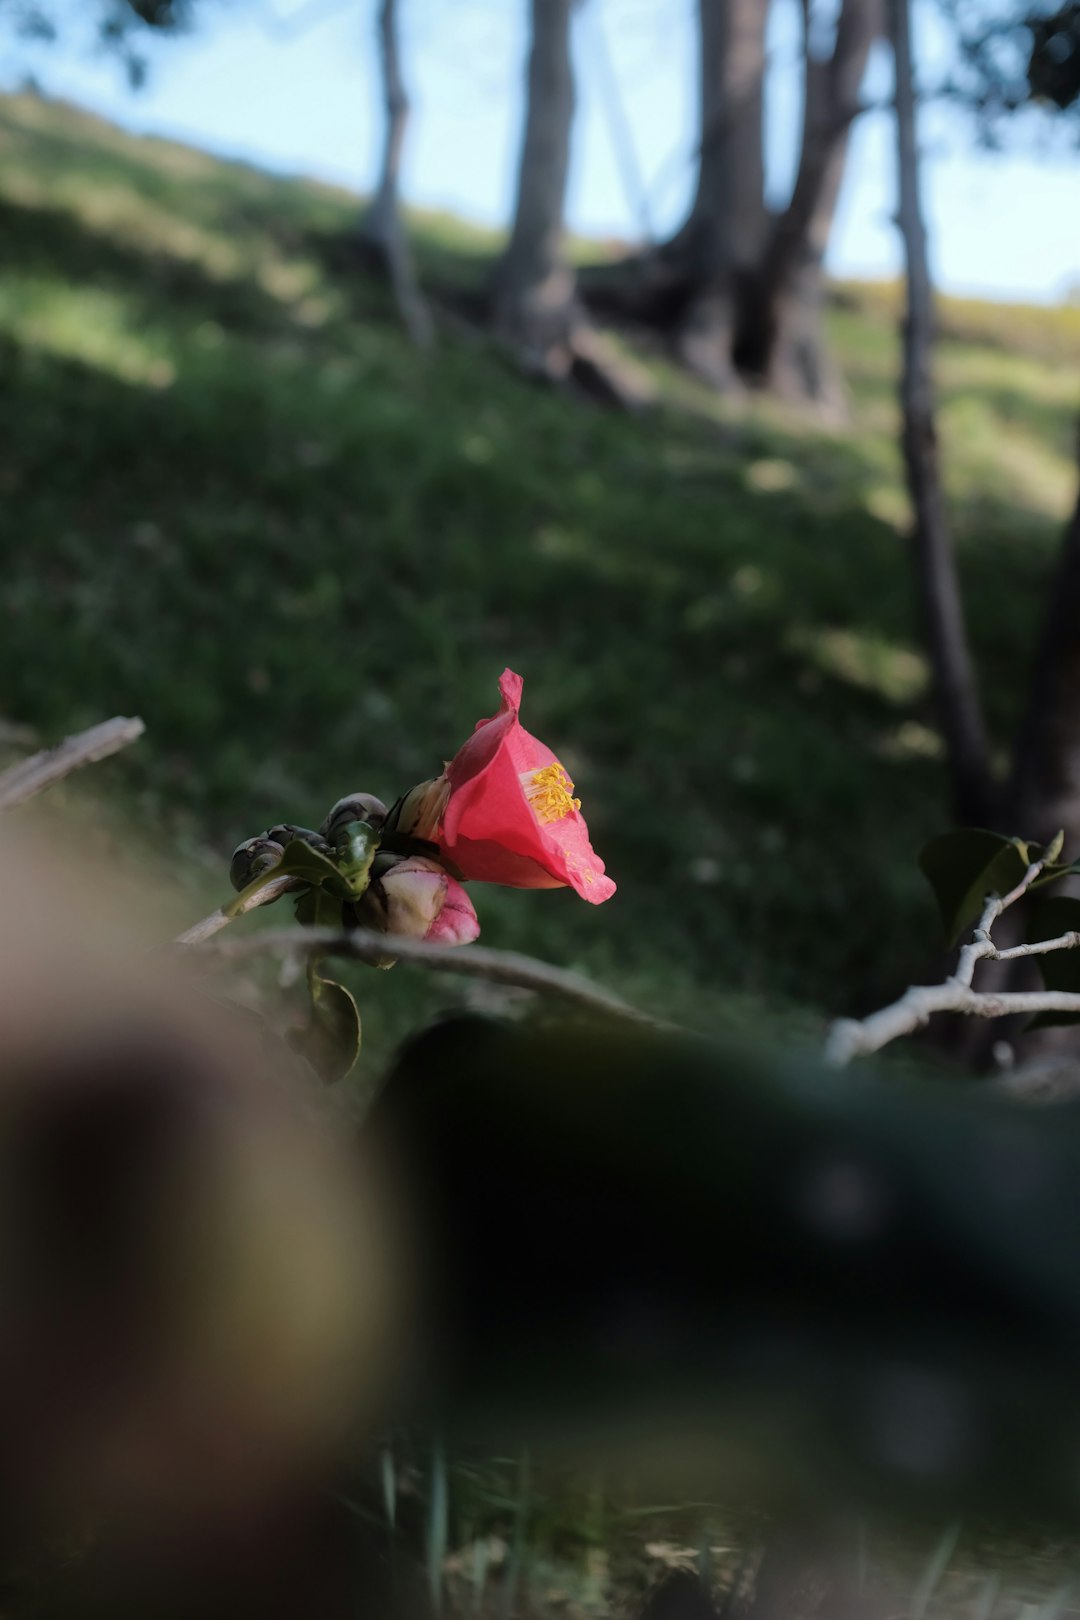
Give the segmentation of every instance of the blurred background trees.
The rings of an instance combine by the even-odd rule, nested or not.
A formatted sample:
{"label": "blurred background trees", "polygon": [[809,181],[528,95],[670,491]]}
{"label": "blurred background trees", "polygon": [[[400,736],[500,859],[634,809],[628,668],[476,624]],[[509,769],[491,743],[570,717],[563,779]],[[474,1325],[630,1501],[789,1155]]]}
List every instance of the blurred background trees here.
{"label": "blurred background trees", "polygon": [[134,88],[142,83],[146,69],[144,44],[152,32],[166,33],[190,25],[199,0],[91,0],[85,5],[72,4],[70,0],[2,0],[0,7],[0,26],[17,40],[55,44],[67,40],[73,32],[88,32],[98,45],[118,58]]}

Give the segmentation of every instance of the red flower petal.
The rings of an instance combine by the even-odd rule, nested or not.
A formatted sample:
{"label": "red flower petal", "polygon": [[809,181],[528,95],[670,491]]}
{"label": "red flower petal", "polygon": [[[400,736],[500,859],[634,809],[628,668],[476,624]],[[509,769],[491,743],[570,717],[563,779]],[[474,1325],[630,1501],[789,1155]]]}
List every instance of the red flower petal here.
{"label": "red flower petal", "polygon": [[522,728],[518,717],[523,681],[508,669],[499,680],[502,704],[496,716],[479,722],[472,735],[445,770],[451,789],[436,841],[465,878],[531,888],[569,886],[593,904],[607,899],[616,889],[592,847],[569,776],[551,750]]}

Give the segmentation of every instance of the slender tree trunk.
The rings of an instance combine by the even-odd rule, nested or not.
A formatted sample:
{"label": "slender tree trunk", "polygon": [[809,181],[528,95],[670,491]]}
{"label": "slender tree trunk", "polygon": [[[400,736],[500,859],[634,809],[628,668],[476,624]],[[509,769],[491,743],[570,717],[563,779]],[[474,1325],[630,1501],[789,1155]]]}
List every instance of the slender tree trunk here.
{"label": "slender tree trunk", "polygon": [[527,76],[527,100],[515,213],[509,245],[497,272],[494,297],[496,327],[503,337],[536,369],[555,375],[568,375],[572,363],[572,338],[582,320],[574,277],[563,253],[564,211],[575,97],[570,50],[570,26],[574,0],[532,0],[532,37]]}
{"label": "slender tree trunk", "polygon": [[690,290],[679,333],[679,350],[692,368],[722,388],[734,380],[732,353],[736,288],[740,277],[747,274],[760,254],[765,232],[763,133],[762,125],[767,0],[698,0],[700,39],[699,62],[700,151],[696,191],[690,215],[670,255],[681,265]]}
{"label": "slender tree trunk", "polygon": [[832,53],[824,60],[811,55],[809,0],[804,0],[805,84],[803,124],[799,166],[789,205],[773,219],[757,271],[747,283],[736,342],[736,358],[743,367],[783,393],[838,407],[844,404],[843,386],[829,358],[822,329],[824,296],[822,266],[844,172],[851,125],[859,111],[859,95],[872,45],[884,30],[883,0],[842,0]]}
{"label": "slender tree trunk", "polygon": [[1080,853],[1075,846],[1080,837],[1080,495],[1067,525],[1044,616],[1027,706],[1016,744],[1009,796],[1009,816],[1020,834],[1046,840],[1062,827],[1067,833],[1072,858]]}
{"label": "slender tree trunk", "polygon": [[932,374],[933,300],[920,195],[910,31],[909,0],[888,0],[889,21],[896,66],[896,116],[899,190],[899,223],[905,244],[907,307],[903,328],[903,367],[901,391],[903,453],[914,517],[912,558],[950,772],[955,815],[962,823],[985,823],[994,817],[994,796],[989,750],[974,667],[970,653],[940,474]]}
{"label": "slender tree trunk", "polygon": [[378,188],[360,227],[361,240],[378,258],[389,279],[403,321],[414,342],[421,346],[429,345],[433,335],[430,315],[418,285],[412,255],[400,213],[399,190],[400,170],[410,110],[401,67],[397,25],[398,17],[397,0],[379,0],[377,30],[385,112],[384,146]]}

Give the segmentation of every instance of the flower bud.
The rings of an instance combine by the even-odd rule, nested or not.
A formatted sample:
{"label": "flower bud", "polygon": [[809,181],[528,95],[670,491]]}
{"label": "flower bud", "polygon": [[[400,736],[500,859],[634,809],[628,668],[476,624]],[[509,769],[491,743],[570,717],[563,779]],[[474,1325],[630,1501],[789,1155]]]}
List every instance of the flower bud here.
{"label": "flower bud", "polygon": [[232,856],[229,876],[232,885],[239,893],[251,883],[280,864],[284,854],[284,845],[265,834],[245,841],[238,846]]}
{"label": "flower bud", "polygon": [[269,829],[263,836],[285,847],[292,841],[300,841],[325,854],[330,854],[330,846],[322,833],[293,824],[280,824]]}
{"label": "flower bud", "polygon": [[385,864],[355,909],[358,925],[378,931],[445,944],[464,944],[475,940],[480,930],[475,911],[463,888],[436,861],[420,856],[411,856]]}
{"label": "flower bud", "polygon": [[390,811],[386,821],[386,829],[423,841],[433,841],[449,797],[450,785],[445,775],[442,774],[415,787],[400,798]]}
{"label": "flower bud", "polygon": [[363,821],[378,829],[387,818],[387,807],[378,797],[367,793],[356,793],[342,798],[334,805],[320,828],[320,834],[333,845],[336,830],[352,821]]}

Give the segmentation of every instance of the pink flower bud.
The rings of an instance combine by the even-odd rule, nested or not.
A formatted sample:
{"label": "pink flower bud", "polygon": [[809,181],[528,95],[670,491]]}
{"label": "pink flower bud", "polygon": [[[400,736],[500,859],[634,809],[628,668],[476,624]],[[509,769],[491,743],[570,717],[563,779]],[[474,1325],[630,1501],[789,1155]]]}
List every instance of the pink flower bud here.
{"label": "pink flower bud", "polygon": [[476,939],[480,931],[475,911],[462,886],[435,861],[422,856],[412,856],[396,862],[377,874],[356,909],[357,920],[362,926],[393,934],[445,944],[464,944]]}

